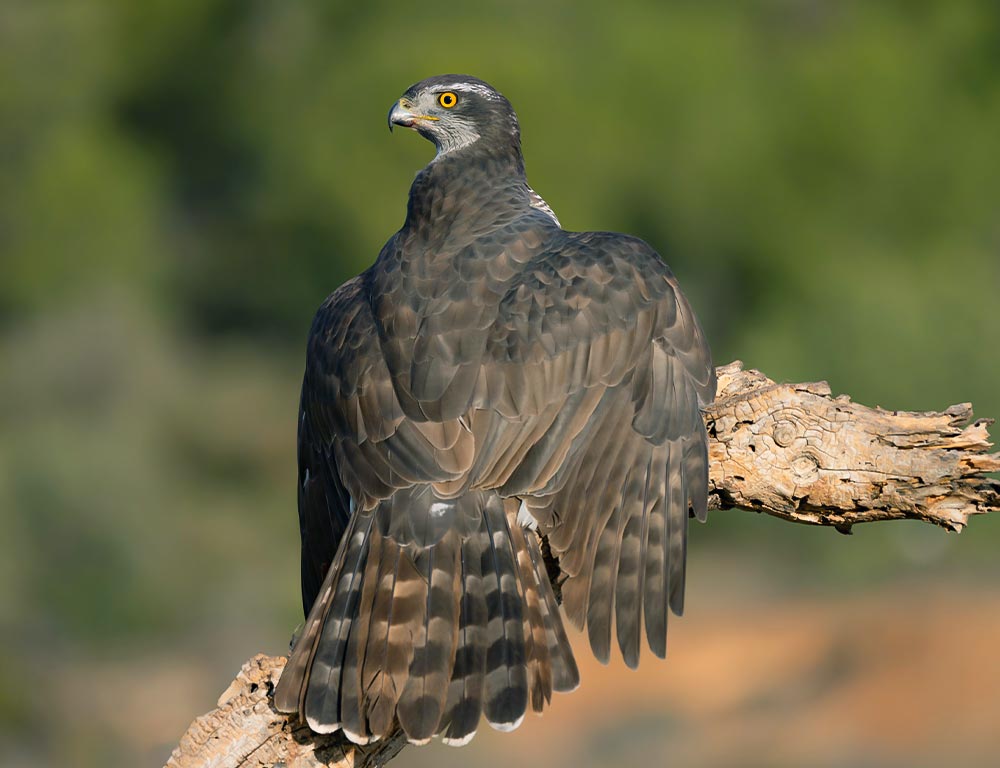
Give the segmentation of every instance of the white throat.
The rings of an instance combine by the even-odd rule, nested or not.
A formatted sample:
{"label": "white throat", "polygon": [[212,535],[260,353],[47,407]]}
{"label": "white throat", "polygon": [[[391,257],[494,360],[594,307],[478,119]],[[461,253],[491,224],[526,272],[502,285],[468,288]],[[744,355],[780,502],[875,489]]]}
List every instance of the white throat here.
{"label": "white throat", "polygon": [[448,132],[437,137],[437,153],[435,160],[444,155],[471,145],[481,138],[480,133],[470,124],[463,122],[455,122],[449,128]]}

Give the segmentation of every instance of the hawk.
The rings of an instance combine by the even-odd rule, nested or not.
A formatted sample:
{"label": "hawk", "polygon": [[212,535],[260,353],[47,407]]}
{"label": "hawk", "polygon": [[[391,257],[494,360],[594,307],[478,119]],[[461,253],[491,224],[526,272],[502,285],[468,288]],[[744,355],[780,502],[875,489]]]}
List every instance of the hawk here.
{"label": "hawk", "polygon": [[642,631],[653,654],[665,656],[668,612],[683,610],[688,516],[706,517],[708,480],[707,434],[699,410],[715,397],[716,379],[706,339],[672,272],[652,248],[640,239],[612,232],[568,232],[525,178],[518,121],[509,101],[487,83],[469,76],[445,74],[410,87],[389,111],[389,126],[409,127],[434,143],[438,154],[413,180],[403,227],[388,240],[373,265],[330,295],[318,311],[309,336],[298,429],[298,501],[302,548],[302,590],[307,619],[275,692],[279,710],[299,713],[316,733],[341,729],[356,744],[382,739],[397,721],[411,743],[424,743],[436,734],[452,745],[470,740],[483,714],[495,729],[514,729],[529,708],[540,712],[553,693],[577,687],[578,673],[549,577],[556,575],[568,621],[587,632],[594,655],[607,663],[614,629],[623,658],[630,667],[638,665]]}

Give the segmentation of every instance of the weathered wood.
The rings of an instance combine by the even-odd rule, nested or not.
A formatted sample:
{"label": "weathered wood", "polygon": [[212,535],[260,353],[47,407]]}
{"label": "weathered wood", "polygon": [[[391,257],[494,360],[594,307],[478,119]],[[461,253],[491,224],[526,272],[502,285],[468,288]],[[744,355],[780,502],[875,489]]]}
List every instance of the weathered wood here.
{"label": "weathered wood", "polygon": [[[710,481],[713,507],[755,510],[795,522],[833,526],[846,533],[856,523],[896,519],[918,519],[955,531],[963,529],[970,516],[1000,510],[1000,482],[985,475],[1000,470],[1000,454],[989,454],[988,418],[973,421],[970,404],[955,405],[942,412],[887,411],[854,403],[846,396],[833,397],[827,383],[779,384],[737,362],[718,369],[720,387],[717,401],[705,413],[710,436]],[[272,693],[286,659],[259,655],[248,661],[219,701],[217,709],[195,720],[168,761],[167,768],[262,768],[266,766],[360,768],[384,765],[406,745],[399,730],[378,744],[354,746],[340,734],[316,735],[301,723],[273,710]]]}
{"label": "weathered wood", "polygon": [[407,742],[400,730],[385,739],[369,746],[352,745],[341,733],[325,735],[315,734],[304,724],[273,709],[273,689],[288,659],[258,654],[246,662],[234,680],[218,700],[216,709],[196,719],[189,728],[166,764],[166,768],[262,768],[276,766],[287,768],[358,768],[383,765],[398,753]]}
{"label": "weathered wood", "polygon": [[737,361],[719,369],[719,397],[705,414],[710,434],[710,480],[713,507],[753,509],[799,523],[835,526],[846,533],[856,523],[896,519],[918,519],[955,531],[963,529],[971,515],[1000,510],[1000,482],[984,474],[1000,471],[1000,454],[987,454],[991,446],[987,429],[993,419],[972,420],[971,404],[954,405],[942,412],[889,411],[853,403],[846,395],[833,397],[827,383],[777,384],[756,370],[744,370]]}

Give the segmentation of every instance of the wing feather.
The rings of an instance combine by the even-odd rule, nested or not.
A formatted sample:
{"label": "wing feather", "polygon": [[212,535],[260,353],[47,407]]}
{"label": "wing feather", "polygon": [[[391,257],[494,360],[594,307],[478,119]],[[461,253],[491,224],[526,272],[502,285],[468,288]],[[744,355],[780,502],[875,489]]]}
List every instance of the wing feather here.
{"label": "wing feather", "polygon": [[[397,715],[411,739],[424,740],[439,731],[455,742],[471,736],[481,711],[497,727],[509,726],[579,680],[536,540],[509,520],[500,497],[523,499],[567,578],[561,590],[569,619],[587,630],[594,653],[605,662],[610,657],[612,620],[626,664],[638,664],[642,626],[654,655],[664,655],[668,611],[682,612],[689,506],[701,520],[707,508],[707,440],[699,409],[715,395],[714,369],[702,332],[668,268],[642,240],[608,233],[571,233],[513,219],[463,249],[449,253],[443,243],[431,263],[398,258],[401,239],[393,238],[372,270],[346,284],[320,308],[310,339],[299,434],[303,596],[307,606],[316,603],[288,669],[280,705],[292,707],[296,689],[309,723],[325,729],[341,722],[356,741],[383,737]],[[448,500],[487,491],[482,532],[447,533],[411,552],[392,536],[413,528],[406,505],[393,507],[392,498],[417,499],[423,487]],[[375,507],[392,518],[369,538]]]}

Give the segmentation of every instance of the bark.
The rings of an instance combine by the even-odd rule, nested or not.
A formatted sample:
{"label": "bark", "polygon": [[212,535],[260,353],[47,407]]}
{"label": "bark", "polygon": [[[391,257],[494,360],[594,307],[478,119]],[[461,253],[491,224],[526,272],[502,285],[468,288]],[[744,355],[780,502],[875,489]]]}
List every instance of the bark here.
{"label": "bark", "polygon": [[795,522],[834,526],[846,533],[854,523],[896,519],[918,519],[960,532],[971,516],[1000,509],[1000,482],[984,474],[1000,471],[1000,454],[988,454],[990,418],[973,421],[971,403],[954,405],[942,412],[889,411],[853,403],[847,395],[832,396],[828,383],[777,384],[756,370],[743,370],[741,362],[719,367],[719,396],[705,414],[710,436],[710,480],[712,505],[718,508],[735,507],[763,512]]}
{"label": "bark", "polygon": [[273,689],[288,659],[259,654],[245,663],[235,679],[218,700],[216,709],[196,719],[185,734],[167,762],[167,768],[313,768],[358,768],[383,765],[398,753],[406,742],[401,730],[370,746],[354,746],[339,733],[324,735],[316,734],[294,717],[279,713],[273,707]]}
{"label": "bark", "polygon": [[[989,454],[988,418],[973,421],[971,404],[954,405],[942,412],[903,412],[864,407],[843,396],[833,397],[827,383],[779,384],[737,362],[719,368],[719,398],[705,413],[710,439],[710,490],[712,507],[755,510],[800,523],[833,526],[846,533],[857,523],[897,519],[918,519],[959,532],[972,516],[1000,509],[1000,481],[985,475],[1000,471],[1000,454]],[[297,720],[276,712],[272,706],[273,689],[286,660],[261,654],[248,661],[211,712],[195,720],[168,761],[167,768],[261,768],[265,766],[359,768],[384,765],[406,745],[399,731],[379,743],[365,746],[351,745],[341,734],[317,735]]]}

